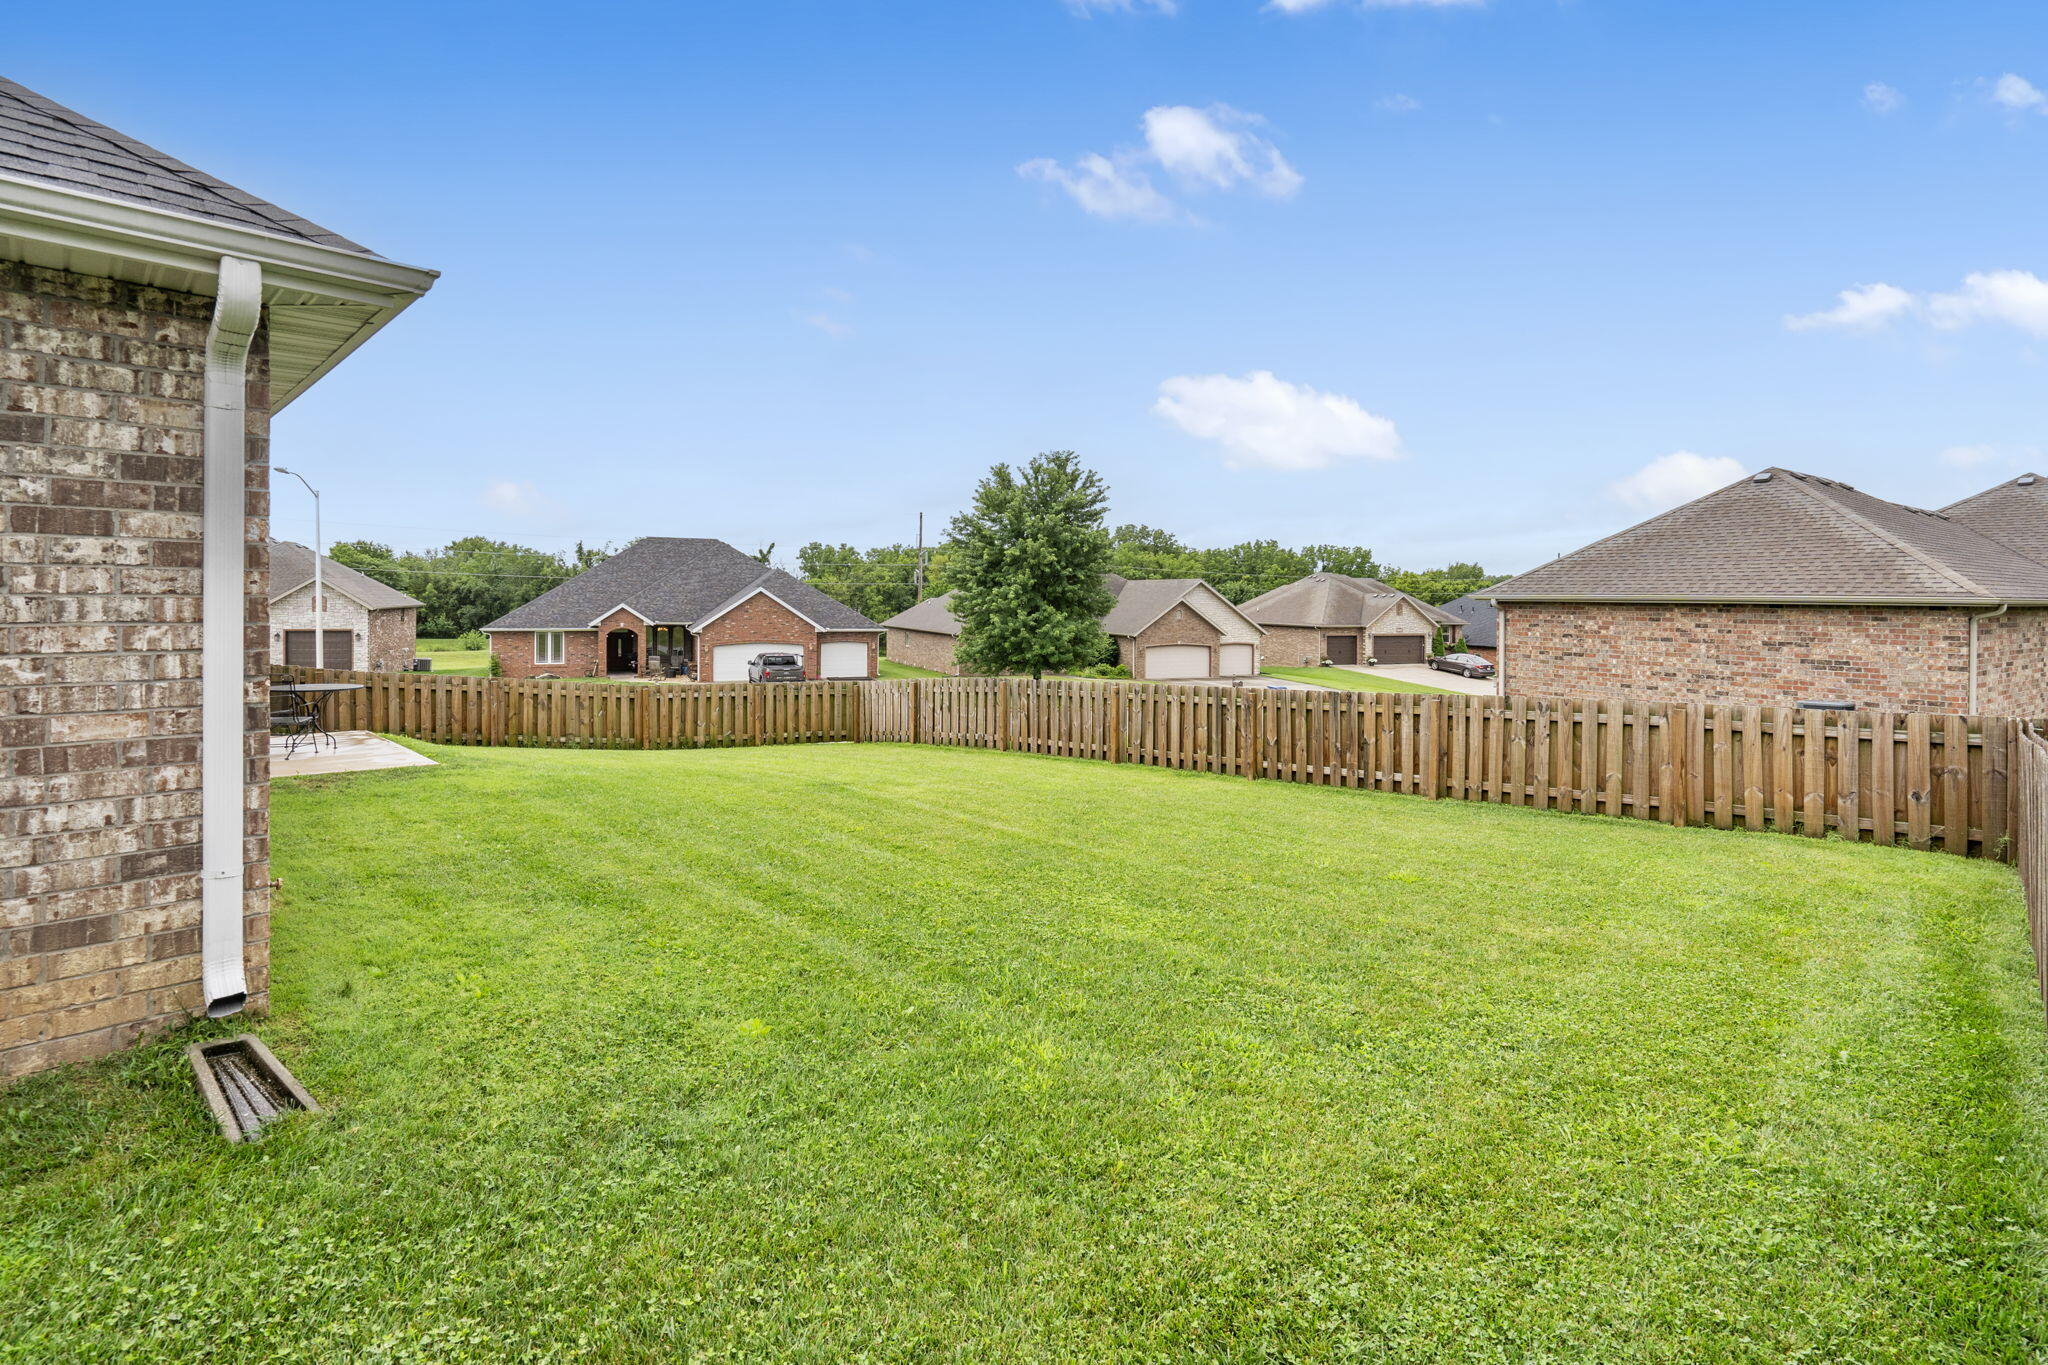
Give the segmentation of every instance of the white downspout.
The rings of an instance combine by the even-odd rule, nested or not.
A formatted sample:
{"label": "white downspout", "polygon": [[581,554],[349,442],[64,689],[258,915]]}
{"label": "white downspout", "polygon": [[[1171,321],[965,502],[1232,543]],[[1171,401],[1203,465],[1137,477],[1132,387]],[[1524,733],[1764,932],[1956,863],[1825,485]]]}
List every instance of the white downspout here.
{"label": "white downspout", "polygon": [[1968,657],[1968,696],[1967,713],[1973,715],[1978,714],[1979,623],[2005,614],[2009,609],[2010,603],[1998,605],[1995,611],[1974,615],[1969,618]]}
{"label": "white downspout", "polygon": [[247,357],[261,312],[261,269],[255,262],[228,256],[221,258],[215,308],[207,339],[204,385],[204,456],[202,589],[202,951],[204,1004],[208,1017],[221,1017],[241,1011],[247,994],[243,960],[248,693],[246,678]]}

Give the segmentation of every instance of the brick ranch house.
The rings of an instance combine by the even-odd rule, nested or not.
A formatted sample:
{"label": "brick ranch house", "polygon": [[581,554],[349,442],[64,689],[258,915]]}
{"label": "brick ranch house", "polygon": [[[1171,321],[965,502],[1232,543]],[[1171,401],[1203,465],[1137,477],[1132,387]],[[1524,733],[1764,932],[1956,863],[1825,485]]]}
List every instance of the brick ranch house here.
{"label": "brick ranch house", "polygon": [[1773,467],[1477,594],[1498,604],[1503,693],[1756,704],[1820,702],[1950,713],[2048,715],[2048,564],[2022,551],[2048,556],[2048,511],[2038,478],[2028,475],[1937,512],[1884,501],[1833,480]]}
{"label": "brick ranch house", "polygon": [[648,537],[484,627],[503,675],[516,678],[614,676],[685,677],[708,682],[746,682],[748,661],[758,652],[779,651],[797,655],[808,678],[874,678],[878,672],[881,626],[785,572],[715,539]]}
{"label": "brick ranch house", "polygon": [[[1260,672],[1263,629],[1201,579],[1130,580],[1107,574],[1104,581],[1117,602],[1101,621],[1102,629],[1117,645],[1119,663],[1130,669],[1133,679],[1159,680],[1252,677]],[[921,602],[887,621],[890,660],[951,675],[960,673],[954,652],[963,627],[950,609],[951,593]]]}
{"label": "brick ranch house", "polygon": [[0,565],[7,609],[0,647],[0,1078],[102,1054],[195,1015],[264,1009],[268,982],[268,420],[431,286],[433,273],[398,264],[16,85],[0,80]]}
{"label": "brick ranch house", "polygon": [[1331,573],[1316,573],[1243,602],[1241,611],[1264,628],[1266,662],[1282,666],[1316,666],[1326,659],[1335,664],[1363,664],[1370,658],[1382,664],[1426,662],[1436,632],[1442,629],[1453,643],[1461,636],[1465,624],[1459,618],[1377,580]]}
{"label": "brick ranch house", "polygon": [[[326,635],[323,667],[342,670],[407,671],[416,657],[417,614],[422,602],[322,555],[320,574],[323,604],[316,627]],[[270,542],[270,660],[272,664],[316,665],[313,554],[311,548],[291,542]]]}

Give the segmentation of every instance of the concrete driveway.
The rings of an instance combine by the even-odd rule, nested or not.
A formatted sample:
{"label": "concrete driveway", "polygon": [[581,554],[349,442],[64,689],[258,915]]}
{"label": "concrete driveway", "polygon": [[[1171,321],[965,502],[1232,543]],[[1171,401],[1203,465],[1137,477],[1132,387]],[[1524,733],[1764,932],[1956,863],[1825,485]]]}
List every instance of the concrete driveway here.
{"label": "concrete driveway", "polygon": [[1490,696],[1497,695],[1496,679],[1473,679],[1457,674],[1433,670],[1424,665],[1402,664],[1388,664],[1375,667],[1359,665],[1337,665],[1345,670],[1464,694]]}

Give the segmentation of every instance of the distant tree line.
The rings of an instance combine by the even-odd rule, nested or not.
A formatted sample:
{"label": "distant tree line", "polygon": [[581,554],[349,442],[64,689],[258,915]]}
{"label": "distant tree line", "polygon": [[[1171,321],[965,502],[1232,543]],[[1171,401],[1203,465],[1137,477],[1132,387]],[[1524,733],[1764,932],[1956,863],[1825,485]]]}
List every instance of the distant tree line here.
{"label": "distant tree line", "polygon": [[[1130,579],[1202,578],[1235,604],[1318,571],[1377,579],[1425,601],[1439,605],[1503,580],[1508,575],[1492,574],[1476,563],[1456,562],[1437,569],[1407,570],[1379,562],[1367,547],[1325,544],[1291,548],[1272,540],[1256,540],[1218,548],[1192,548],[1166,530],[1126,523],[1109,532],[1109,570]],[[861,550],[851,545],[811,542],[798,551],[799,576],[828,595],[879,622],[915,603],[915,547],[898,543]],[[926,597],[956,588],[961,546],[951,538],[926,552]]]}
{"label": "distant tree line", "polygon": [[422,601],[418,633],[427,638],[455,637],[476,630],[610,556],[612,549],[587,547],[579,542],[568,556],[478,536],[458,539],[437,550],[397,552],[387,545],[365,540],[342,541],[328,547],[328,557]]}

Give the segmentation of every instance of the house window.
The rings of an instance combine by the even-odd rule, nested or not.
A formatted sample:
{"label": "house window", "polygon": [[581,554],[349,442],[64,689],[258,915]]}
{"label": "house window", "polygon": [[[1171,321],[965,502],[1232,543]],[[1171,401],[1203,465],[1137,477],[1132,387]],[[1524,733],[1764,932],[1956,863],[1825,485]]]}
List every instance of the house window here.
{"label": "house window", "polygon": [[534,633],[534,663],[546,665],[550,664],[557,665],[562,664],[565,659],[565,631],[539,631]]}

